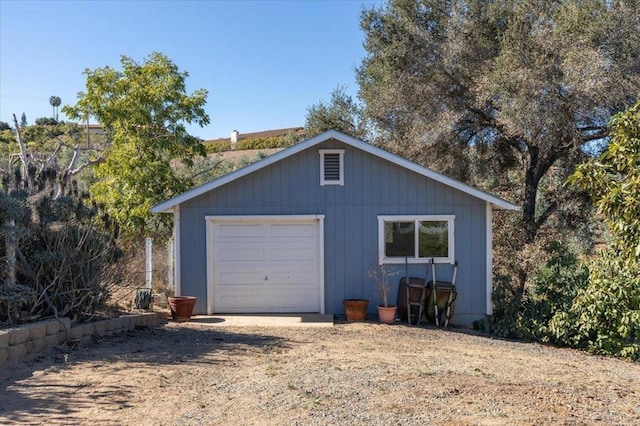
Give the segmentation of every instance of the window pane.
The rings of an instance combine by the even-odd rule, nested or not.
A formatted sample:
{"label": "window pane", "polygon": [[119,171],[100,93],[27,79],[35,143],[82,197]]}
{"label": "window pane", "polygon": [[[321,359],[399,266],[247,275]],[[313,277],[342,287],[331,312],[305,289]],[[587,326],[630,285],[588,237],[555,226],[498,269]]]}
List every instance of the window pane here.
{"label": "window pane", "polygon": [[419,258],[448,257],[448,221],[421,221],[419,224]]}
{"label": "window pane", "polygon": [[414,222],[385,222],[385,257],[415,257],[415,237]]}

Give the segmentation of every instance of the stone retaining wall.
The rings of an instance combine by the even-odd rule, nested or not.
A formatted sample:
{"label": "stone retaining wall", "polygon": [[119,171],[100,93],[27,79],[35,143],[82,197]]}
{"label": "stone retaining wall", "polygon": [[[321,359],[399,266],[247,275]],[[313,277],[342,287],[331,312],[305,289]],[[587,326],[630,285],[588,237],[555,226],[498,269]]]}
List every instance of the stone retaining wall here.
{"label": "stone retaining wall", "polygon": [[155,312],[133,315],[126,315],[110,319],[85,323],[71,324],[69,318],[52,319],[5,329],[0,329],[0,365],[9,361],[15,361],[61,344],[66,341],[84,344],[90,341],[93,335],[108,336],[119,332],[133,329],[140,326],[154,327],[165,318],[164,314]]}

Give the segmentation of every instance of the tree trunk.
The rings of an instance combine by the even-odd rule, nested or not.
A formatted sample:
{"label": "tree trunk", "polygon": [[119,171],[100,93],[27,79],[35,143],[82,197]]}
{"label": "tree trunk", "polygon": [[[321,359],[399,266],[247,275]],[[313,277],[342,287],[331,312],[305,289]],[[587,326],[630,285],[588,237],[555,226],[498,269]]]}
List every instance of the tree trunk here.
{"label": "tree trunk", "polygon": [[9,219],[6,224],[5,247],[6,245],[6,257],[8,265],[7,278],[6,285],[10,288],[15,287],[16,281],[16,249],[17,245],[15,231],[15,219]]}
{"label": "tree trunk", "polygon": [[525,243],[532,243],[535,239],[540,228],[557,209],[558,205],[556,201],[549,201],[549,204],[545,211],[538,215],[536,215],[538,193],[541,180],[547,173],[556,160],[562,155],[567,155],[569,152],[560,152],[560,150],[551,151],[545,156],[540,156],[540,152],[537,146],[528,145],[527,151],[529,155],[527,168],[525,174],[525,190],[523,204],[523,219],[525,235]]}
{"label": "tree trunk", "polygon": [[29,168],[30,164],[28,154],[20,132],[20,127],[17,120],[15,114],[13,114],[14,126],[15,124],[16,137],[20,150],[20,159],[23,165],[23,178],[27,185],[30,191],[34,189],[34,184],[33,177],[29,173]]}
{"label": "tree trunk", "polygon": [[534,146],[528,146],[529,159],[525,176],[525,190],[523,204],[523,220],[525,235],[525,242],[530,244],[534,240],[540,225],[536,221],[535,216],[537,201],[538,188],[540,179],[538,169],[539,161],[538,152],[538,148]]}

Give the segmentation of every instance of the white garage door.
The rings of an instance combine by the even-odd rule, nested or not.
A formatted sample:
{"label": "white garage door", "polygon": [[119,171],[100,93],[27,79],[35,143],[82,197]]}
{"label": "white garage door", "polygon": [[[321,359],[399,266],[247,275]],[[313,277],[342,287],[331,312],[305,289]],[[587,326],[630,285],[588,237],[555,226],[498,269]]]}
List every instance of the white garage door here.
{"label": "white garage door", "polygon": [[219,220],[213,222],[213,294],[214,312],[221,313],[321,312],[320,270],[321,266],[320,242],[320,228],[318,219],[264,219],[253,221],[239,221]]}

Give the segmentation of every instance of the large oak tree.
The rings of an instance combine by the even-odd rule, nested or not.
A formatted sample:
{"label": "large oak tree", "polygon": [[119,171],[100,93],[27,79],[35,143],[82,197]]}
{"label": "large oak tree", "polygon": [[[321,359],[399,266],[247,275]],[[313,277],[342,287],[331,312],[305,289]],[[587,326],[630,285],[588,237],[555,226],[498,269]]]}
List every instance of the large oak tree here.
{"label": "large oak tree", "polygon": [[373,121],[382,139],[393,142],[391,147],[409,154],[431,166],[467,179],[472,175],[465,169],[470,163],[463,158],[447,163],[444,159],[466,151],[463,147],[471,146],[475,151],[488,153],[488,163],[483,165],[504,178],[509,170],[519,170],[518,180],[512,184],[510,199],[521,199],[524,242],[532,242],[543,225],[560,210],[574,189],[557,185],[551,190],[541,190],[545,178],[552,174],[567,177],[580,160],[586,146],[608,137],[607,123],[612,114],[633,103],[640,92],[640,4],[636,1],[610,1],[482,0],[431,1],[427,0],[391,0],[388,4],[363,11],[361,20],[367,54],[357,72],[366,116]]}

